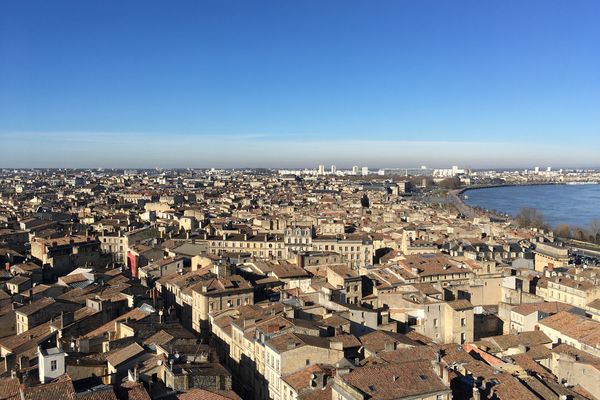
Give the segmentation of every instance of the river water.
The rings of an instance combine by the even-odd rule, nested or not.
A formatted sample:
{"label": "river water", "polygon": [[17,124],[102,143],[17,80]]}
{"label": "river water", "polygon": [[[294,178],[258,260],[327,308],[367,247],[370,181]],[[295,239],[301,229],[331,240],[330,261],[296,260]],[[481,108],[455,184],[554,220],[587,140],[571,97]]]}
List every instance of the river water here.
{"label": "river water", "polygon": [[463,196],[469,197],[464,201],[470,205],[498,211],[515,216],[521,208],[534,208],[543,213],[547,222],[553,226],[564,223],[571,225],[587,227],[591,220],[600,220],[600,184],[592,184],[588,185],[547,185],[511,186],[477,189],[465,191]]}

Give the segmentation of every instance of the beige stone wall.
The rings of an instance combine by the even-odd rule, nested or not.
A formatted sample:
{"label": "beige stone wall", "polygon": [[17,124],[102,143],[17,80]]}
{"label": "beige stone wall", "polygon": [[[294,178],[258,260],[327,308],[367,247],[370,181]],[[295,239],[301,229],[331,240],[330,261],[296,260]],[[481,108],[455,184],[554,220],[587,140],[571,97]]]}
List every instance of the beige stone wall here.
{"label": "beige stone wall", "polygon": [[568,262],[568,258],[566,259],[555,257],[550,256],[542,254],[536,252],[534,256],[534,262],[535,270],[542,272],[550,266],[557,268],[567,266]]}
{"label": "beige stone wall", "polygon": [[445,340],[444,343],[453,343],[462,344],[473,341],[474,335],[474,316],[473,309],[461,310],[455,310],[444,302],[444,323],[442,324],[443,330],[442,334]]}
{"label": "beige stone wall", "polygon": [[580,385],[596,398],[600,398],[600,371],[593,366],[578,362],[572,358],[561,355],[554,354],[552,358],[551,365],[552,373],[556,375],[559,380],[565,379],[569,385]]}
{"label": "beige stone wall", "polygon": [[254,300],[253,287],[247,290],[215,295],[210,293],[202,293],[200,289],[192,291],[192,327],[195,331],[200,332],[204,324],[205,327],[209,317],[209,313],[215,311],[220,311],[228,309],[232,309],[241,305],[252,305]]}

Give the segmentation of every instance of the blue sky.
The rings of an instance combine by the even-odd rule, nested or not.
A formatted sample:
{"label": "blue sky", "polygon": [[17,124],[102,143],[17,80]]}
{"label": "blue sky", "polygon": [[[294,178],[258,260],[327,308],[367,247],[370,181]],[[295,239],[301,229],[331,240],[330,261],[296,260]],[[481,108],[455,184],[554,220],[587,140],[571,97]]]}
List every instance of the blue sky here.
{"label": "blue sky", "polygon": [[463,165],[469,167],[600,166],[600,2],[596,0],[411,1],[295,0],[259,1],[116,1],[7,0],[0,3],[0,167],[241,167],[248,166],[287,167],[326,164],[390,167]]}

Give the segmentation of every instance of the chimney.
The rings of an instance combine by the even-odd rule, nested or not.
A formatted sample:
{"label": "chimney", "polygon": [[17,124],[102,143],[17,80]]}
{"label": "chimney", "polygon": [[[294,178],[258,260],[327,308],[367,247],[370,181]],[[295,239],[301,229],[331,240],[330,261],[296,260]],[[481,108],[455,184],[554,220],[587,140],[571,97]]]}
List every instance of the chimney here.
{"label": "chimney", "polygon": [[326,375],[322,372],[317,372],[319,373],[315,373],[311,374],[311,378],[310,385],[312,388],[319,389],[323,389],[323,388],[326,384]]}
{"label": "chimney", "polygon": [[298,253],[297,258],[297,264],[300,268],[304,268],[304,258],[302,254]]}
{"label": "chimney", "polygon": [[74,312],[61,312],[61,327],[63,328],[74,322]]}
{"label": "chimney", "polygon": [[255,323],[255,319],[253,318],[247,318],[243,320],[243,327],[244,329],[249,328],[249,327],[254,325]]}
{"label": "chimney", "polygon": [[444,367],[441,362],[437,362],[437,357],[436,355],[436,360],[431,361],[434,371],[441,379],[444,383],[444,384],[449,385],[449,377],[448,368]]}
{"label": "chimney", "polygon": [[16,361],[16,356],[13,354],[7,354],[4,359],[5,369],[5,371],[11,371],[15,367]]}
{"label": "chimney", "polygon": [[385,312],[381,314],[381,324],[388,324],[389,322],[389,313],[387,312]]}
{"label": "chimney", "polygon": [[30,364],[30,360],[29,357],[22,355],[24,356],[19,357],[19,369],[22,369],[29,368]]}
{"label": "chimney", "polygon": [[442,372],[442,380],[445,385],[449,385],[450,384],[449,373],[448,368],[446,367],[441,366]]}

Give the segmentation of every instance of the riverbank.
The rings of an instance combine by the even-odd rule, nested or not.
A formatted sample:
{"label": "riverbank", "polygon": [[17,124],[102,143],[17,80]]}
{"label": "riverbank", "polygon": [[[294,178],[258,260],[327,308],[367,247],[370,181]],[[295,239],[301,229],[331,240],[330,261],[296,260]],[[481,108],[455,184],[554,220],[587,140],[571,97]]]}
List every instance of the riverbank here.
{"label": "riverbank", "polygon": [[515,183],[495,184],[473,185],[468,186],[463,188],[456,189],[458,197],[459,196],[468,191],[472,190],[483,189],[504,187],[529,186],[554,185],[567,185],[563,182],[528,182],[526,183]]}

